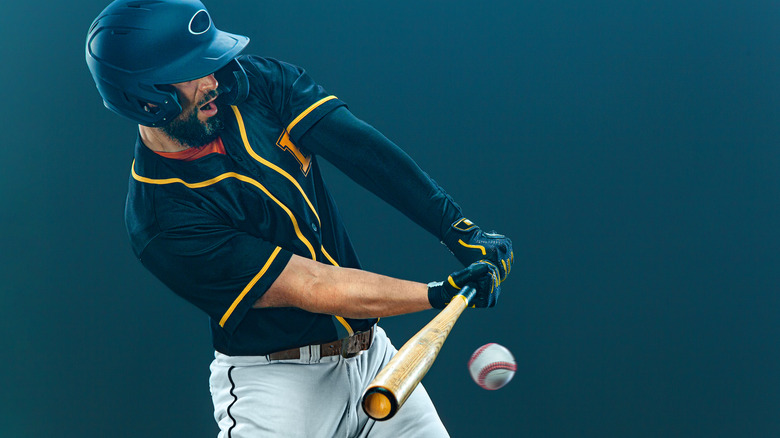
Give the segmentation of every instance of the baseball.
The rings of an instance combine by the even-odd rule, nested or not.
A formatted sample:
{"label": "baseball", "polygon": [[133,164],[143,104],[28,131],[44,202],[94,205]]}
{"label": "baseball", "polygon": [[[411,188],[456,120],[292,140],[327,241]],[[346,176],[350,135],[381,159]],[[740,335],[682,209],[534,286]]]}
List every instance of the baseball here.
{"label": "baseball", "polygon": [[516,371],[516,363],[514,358],[510,351],[501,345],[494,343],[488,343],[477,349],[473,354],[468,363],[469,372],[474,381],[481,387],[488,390],[496,390],[501,388],[511,381]]}

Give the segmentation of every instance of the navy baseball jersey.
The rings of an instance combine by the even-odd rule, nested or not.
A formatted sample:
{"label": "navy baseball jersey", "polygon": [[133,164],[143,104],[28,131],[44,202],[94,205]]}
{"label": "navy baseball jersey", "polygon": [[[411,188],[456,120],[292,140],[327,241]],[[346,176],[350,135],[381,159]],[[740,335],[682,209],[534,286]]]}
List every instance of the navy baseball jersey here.
{"label": "navy baseball jersey", "polygon": [[226,154],[213,153],[192,162],[166,158],[145,147],[139,137],[136,142],[125,215],[133,250],[144,266],[176,293],[209,314],[215,350],[228,355],[262,355],[299,346],[329,342],[369,328],[376,319],[351,319],[307,312],[297,308],[256,308],[252,307],[282,271],[292,254],[343,267],[361,268],[332,198],[324,186],[316,157],[297,147],[301,136],[323,117],[344,103],[315,83],[302,69],[280,61],[244,55],[240,60],[250,79],[250,96],[240,105],[220,108],[226,127],[221,136]]}

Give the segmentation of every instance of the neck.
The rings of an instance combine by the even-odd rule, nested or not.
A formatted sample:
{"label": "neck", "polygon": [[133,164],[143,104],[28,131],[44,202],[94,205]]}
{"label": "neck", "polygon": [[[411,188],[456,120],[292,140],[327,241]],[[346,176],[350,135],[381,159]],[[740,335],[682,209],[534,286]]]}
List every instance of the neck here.
{"label": "neck", "polygon": [[172,138],[160,129],[143,125],[139,125],[139,133],[144,144],[151,150],[159,152],[178,152],[189,148],[189,146],[178,141]]}

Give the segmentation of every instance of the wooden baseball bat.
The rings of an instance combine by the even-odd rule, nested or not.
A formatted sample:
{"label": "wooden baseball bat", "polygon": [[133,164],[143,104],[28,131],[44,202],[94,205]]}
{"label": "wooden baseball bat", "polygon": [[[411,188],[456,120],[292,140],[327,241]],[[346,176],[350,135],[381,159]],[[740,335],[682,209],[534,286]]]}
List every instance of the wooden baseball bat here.
{"label": "wooden baseball bat", "polygon": [[438,355],[453,326],[474,295],[476,290],[469,286],[465,286],[442,311],[405,343],[398,352],[379,373],[364,392],[362,399],[362,406],[367,415],[372,418],[380,421],[392,418],[401,407],[428,371]]}

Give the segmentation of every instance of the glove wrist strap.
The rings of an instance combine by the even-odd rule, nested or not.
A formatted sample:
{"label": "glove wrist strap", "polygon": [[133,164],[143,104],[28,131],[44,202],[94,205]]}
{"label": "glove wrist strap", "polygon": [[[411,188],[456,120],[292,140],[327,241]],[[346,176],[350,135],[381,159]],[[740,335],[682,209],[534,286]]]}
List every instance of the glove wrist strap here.
{"label": "glove wrist strap", "polygon": [[432,282],[428,284],[428,300],[432,307],[438,309],[443,309],[446,305],[451,297],[448,296],[444,288],[443,282]]}

